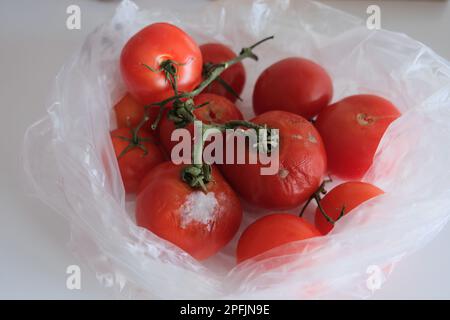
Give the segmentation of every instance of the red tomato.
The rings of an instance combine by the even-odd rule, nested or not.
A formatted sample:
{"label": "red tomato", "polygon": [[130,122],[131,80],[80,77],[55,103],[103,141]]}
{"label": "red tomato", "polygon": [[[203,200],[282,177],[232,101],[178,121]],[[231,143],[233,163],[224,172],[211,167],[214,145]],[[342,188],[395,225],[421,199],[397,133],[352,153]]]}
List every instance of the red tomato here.
{"label": "red tomato", "polygon": [[312,118],[328,105],[332,98],[333,90],[331,79],[327,72],[319,65],[312,61],[303,58],[293,57],[279,61],[267,68],[258,78],[253,93],[253,107],[256,114],[260,114],[272,110],[283,110],[298,114],[308,119]]}
{"label": "red tomato", "polygon": [[163,100],[173,95],[173,90],[170,83],[166,78],[164,72],[154,72],[148,69],[145,64],[155,70],[159,70],[163,62],[169,60],[176,62],[178,87],[179,91],[191,91],[202,81],[202,59],[200,49],[191,37],[177,27],[167,23],[156,23],[146,27],[137,33],[127,42],[122,51],[120,59],[120,64],[122,76],[129,91],[138,101],[145,105]]}
{"label": "red tomato", "polygon": [[[143,105],[135,100],[128,92],[114,107],[117,122],[117,126],[120,128],[124,127],[135,128],[140,122],[143,118],[145,113]],[[158,111],[158,107],[151,107],[148,112],[149,120],[143,128],[146,128],[150,133],[154,133],[153,132],[150,127],[156,118]]]}
{"label": "red tomato", "polygon": [[[288,112],[280,111],[271,111],[258,116],[251,121],[258,124],[265,124],[270,128],[279,129],[279,146],[278,169],[275,175],[261,175],[261,168],[269,166],[259,163],[251,165],[248,161],[244,164],[237,164],[236,158],[237,150],[235,150],[235,159],[234,164],[226,164],[221,166],[222,172],[234,189],[248,202],[259,207],[269,209],[284,209],[295,208],[308,199],[318,189],[326,170],[326,156],[321,137],[311,123],[302,117]],[[254,148],[247,149],[247,155],[251,152],[259,152]]]}
{"label": "red tomato", "polygon": [[117,125],[119,128],[124,127],[129,127],[133,128],[137,126],[144,116],[144,106],[138,102],[128,93],[114,106],[114,108],[116,115]]}
{"label": "red tomato", "polygon": [[[228,61],[236,57],[236,54],[228,47],[219,43],[209,43],[200,46],[203,59],[203,63],[211,63],[216,64]],[[223,71],[219,77],[230,86],[237,95],[241,94],[245,83],[246,77],[245,70],[243,64],[240,62]],[[204,92],[217,94],[228,98],[230,101],[235,102],[237,97],[231,93],[221,84],[217,81],[215,81],[205,89]]]}
{"label": "red tomato", "polygon": [[138,225],[146,228],[160,237],[176,245],[198,260],[206,259],[214,254],[229,242],[238,230],[242,217],[242,211],[239,199],[215,167],[212,168],[213,181],[206,185],[208,190],[206,194],[200,190],[194,190],[181,180],[180,175],[183,166],[178,166],[170,162],[165,162],[150,171],[147,186],[137,195],[136,212],[136,219]]}
{"label": "red tomato", "polygon": [[[339,215],[344,207],[344,215],[349,213],[350,211],[364,202],[379,195],[384,193],[382,190],[371,184],[357,181],[352,181],[340,184],[327,193],[321,201],[321,205],[325,213],[334,220],[338,219]],[[328,234],[333,228],[333,224],[327,221],[326,219],[319,209],[316,209],[315,218],[315,226],[323,235]]]}
{"label": "red tomato", "polygon": [[374,156],[380,141],[390,123],[399,117],[400,113],[394,105],[384,98],[372,95],[355,95],[346,98],[324,109],[319,115],[315,124],[322,137],[327,151],[329,171],[333,174],[345,179],[359,179],[365,174],[372,164]]}
{"label": "red tomato", "polygon": [[[208,104],[193,111],[196,118],[206,124],[216,123],[221,124],[225,123],[231,120],[242,120],[243,118],[242,114],[235,104],[223,97],[215,94],[208,94],[204,93],[199,95],[194,98],[194,102],[197,106],[207,102],[210,102]],[[171,135],[175,127],[174,123],[165,116],[162,119],[159,126],[159,138],[164,148],[170,156],[171,149],[179,142],[177,141],[171,141]],[[186,127],[191,133],[193,138],[194,128],[192,123]]]}
{"label": "red tomato", "polygon": [[276,247],[289,243],[310,238],[316,237],[321,235],[315,227],[302,218],[290,214],[282,213],[276,213],[262,217],[250,225],[244,232],[240,238],[237,247],[237,263],[247,260]]}
{"label": "red tomato", "polygon": [[[131,149],[118,159],[119,168],[126,193],[132,193],[136,192],[142,179],[149,170],[164,160],[163,154],[154,141],[141,141],[141,144],[147,149],[148,153],[145,155],[143,150],[137,147]],[[128,139],[132,139],[132,131],[128,128],[120,128],[111,132],[111,136],[116,156],[119,157],[122,151],[131,143],[119,137],[124,137]],[[144,131],[140,131],[139,137],[145,139],[154,139],[150,134]]]}

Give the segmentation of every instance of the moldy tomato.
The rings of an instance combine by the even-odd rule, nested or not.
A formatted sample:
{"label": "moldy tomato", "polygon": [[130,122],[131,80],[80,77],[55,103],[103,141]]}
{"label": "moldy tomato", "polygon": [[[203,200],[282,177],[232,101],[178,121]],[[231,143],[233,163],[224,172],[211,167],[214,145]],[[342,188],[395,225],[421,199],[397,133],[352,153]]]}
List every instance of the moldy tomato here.
{"label": "moldy tomato", "polygon": [[136,220],[138,225],[146,228],[160,237],[176,245],[198,260],[203,260],[213,255],[229,242],[238,230],[242,217],[242,211],[239,199],[215,167],[212,167],[212,181],[207,184],[207,194],[200,190],[194,190],[180,178],[181,171],[184,167],[166,161],[151,170],[146,178],[146,184],[138,194],[136,206]]}

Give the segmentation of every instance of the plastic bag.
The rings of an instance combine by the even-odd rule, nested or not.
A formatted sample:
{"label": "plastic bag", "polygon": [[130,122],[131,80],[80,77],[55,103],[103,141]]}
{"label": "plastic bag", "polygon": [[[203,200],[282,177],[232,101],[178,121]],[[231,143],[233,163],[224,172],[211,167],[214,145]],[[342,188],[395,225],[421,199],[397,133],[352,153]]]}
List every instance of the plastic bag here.
{"label": "plastic bag", "polygon": [[[152,12],[141,11],[130,1],[122,1],[113,19],[94,31],[58,74],[50,98],[47,116],[30,127],[26,133],[23,157],[25,172],[35,195],[68,219],[71,226],[71,246],[79,257],[95,270],[100,281],[115,288],[120,298],[188,298],[201,299],[224,298],[362,298],[370,296],[373,289],[366,273],[376,267],[380,272],[378,281],[384,281],[398,260],[430,241],[448,221],[450,213],[450,172],[448,165],[450,148],[450,65],[428,48],[404,35],[383,30],[371,31],[357,18],[315,2],[278,0],[274,1],[208,2],[200,13],[184,10],[167,12],[152,5]],[[330,235],[287,245],[299,249],[293,254],[235,265],[233,254],[238,236],[219,254],[201,264],[170,243],[135,225],[132,199],[126,199],[109,135],[109,130],[115,126],[112,107],[125,92],[118,68],[118,59],[122,47],[129,37],[142,27],[156,21],[172,22],[187,31],[200,43],[213,40],[229,44],[235,51],[273,33],[276,38],[257,48],[259,62],[245,61],[248,77],[241,108],[246,116],[250,116],[252,85],[262,70],[275,61],[288,56],[302,56],[313,59],[325,67],[332,76],[335,90],[334,101],[355,93],[373,93],[386,97],[399,107],[403,115],[390,126],[379,147],[374,164],[363,179],[382,188],[386,194],[365,203],[343,218]],[[247,213],[241,231],[256,215]]]}

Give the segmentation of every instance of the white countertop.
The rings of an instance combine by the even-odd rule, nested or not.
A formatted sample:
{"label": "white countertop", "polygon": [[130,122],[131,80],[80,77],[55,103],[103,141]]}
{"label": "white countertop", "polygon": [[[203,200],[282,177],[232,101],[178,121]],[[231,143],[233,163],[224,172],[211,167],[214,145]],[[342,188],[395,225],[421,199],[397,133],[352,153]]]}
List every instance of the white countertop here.
{"label": "white countertop", "polygon": [[[0,73],[1,121],[0,196],[1,209],[0,220],[0,298],[78,299],[98,299],[111,297],[111,293],[97,282],[93,273],[82,266],[82,290],[67,290],[66,285],[66,269],[68,265],[79,263],[66,246],[70,234],[67,222],[38,200],[25,196],[21,182],[21,170],[19,158],[25,128],[44,114],[46,97],[53,77],[72,51],[80,46],[87,34],[97,25],[112,15],[118,1],[74,0],[46,0],[36,1],[16,0],[0,2]],[[445,58],[450,60],[450,43],[447,38],[450,27],[450,4],[445,1],[375,1],[335,0],[323,2],[364,18],[369,4],[380,5],[382,28],[403,32],[428,45]],[[450,298],[450,273],[444,271],[450,270],[450,252],[447,245],[450,241],[450,226],[447,226],[429,245],[402,261],[384,286],[376,292],[374,298]],[[82,17],[82,29],[75,31],[67,31],[65,23],[67,17],[66,9],[71,4],[80,5]],[[165,0],[164,4],[169,8],[183,1]],[[151,8],[151,1],[135,1],[142,7]],[[203,0],[194,0],[192,6],[201,5]]]}

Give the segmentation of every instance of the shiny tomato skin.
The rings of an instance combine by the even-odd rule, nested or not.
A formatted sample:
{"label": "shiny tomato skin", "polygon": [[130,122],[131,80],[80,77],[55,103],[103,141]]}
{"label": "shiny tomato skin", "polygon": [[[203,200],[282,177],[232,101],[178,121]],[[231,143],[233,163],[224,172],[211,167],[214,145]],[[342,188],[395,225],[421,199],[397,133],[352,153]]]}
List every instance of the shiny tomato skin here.
{"label": "shiny tomato skin", "polygon": [[[279,146],[278,169],[277,173],[272,175],[261,175],[260,168],[269,166],[260,163],[252,164],[247,161],[243,164],[237,164],[236,157],[233,164],[225,164],[220,166],[222,172],[236,192],[249,203],[260,208],[280,210],[295,208],[308,199],[318,188],[326,171],[326,156],[321,137],[311,123],[302,117],[285,111],[272,111],[257,116],[251,121],[260,124],[265,124],[270,128],[279,129]],[[252,148],[245,153],[258,152]],[[276,163],[276,156],[272,157]],[[235,149],[235,155],[239,152]]]}
{"label": "shiny tomato skin", "polygon": [[[126,193],[133,193],[137,192],[140,183],[148,171],[158,164],[164,161],[164,156],[157,144],[153,141],[143,141],[142,144],[149,150],[146,156],[141,148],[134,148],[125,153],[118,161],[119,168]],[[111,137],[116,156],[118,157],[124,149],[128,146],[129,142],[117,137],[120,136],[130,138],[132,138],[132,134],[130,128],[120,128],[111,132]],[[140,131],[139,135],[141,138],[154,139],[150,134],[145,131]]]}
{"label": "shiny tomato skin", "polygon": [[119,128],[124,127],[129,127],[133,128],[137,126],[139,122],[143,119],[144,115],[144,106],[133,98],[128,92],[123,97],[114,107],[114,109],[116,116],[117,125]]}
{"label": "shiny tomato skin", "polygon": [[[225,123],[231,120],[242,120],[243,118],[242,114],[235,104],[226,98],[215,94],[203,93],[194,98],[194,102],[197,106],[207,102],[210,102],[208,104],[193,111],[196,118],[206,124],[216,123],[221,124]],[[159,130],[159,138],[166,152],[170,155],[172,148],[179,142],[175,141],[171,141],[171,135],[175,127],[172,121],[168,119],[166,115],[164,115],[160,123]],[[193,123],[185,128],[190,131],[193,138],[194,128]]]}
{"label": "shiny tomato skin", "polygon": [[[144,117],[145,113],[145,107],[130,95],[132,94],[126,93],[123,97],[114,107],[115,115],[116,113],[116,121],[119,128],[125,127],[134,128],[139,124]],[[154,121],[158,113],[158,107],[151,107],[148,111],[149,120],[142,128],[148,131],[148,133],[152,134],[155,132],[151,129],[151,125]]]}
{"label": "shiny tomato skin", "polygon": [[348,179],[357,180],[362,178],[372,164],[374,156],[381,139],[389,125],[400,116],[400,112],[392,103],[385,99],[374,95],[355,95],[346,98],[327,107],[320,113],[315,124],[322,137],[327,151],[329,171],[334,175],[344,179]]}
{"label": "shiny tomato skin", "polygon": [[318,64],[310,60],[297,57],[292,57],[281,60],[270,66],[258,77],[253,94],[253,106],[255,114],[261,114],[268,111],[275,110],[281,110],[291,112],[302,116],[308,119],[312,118],[328,105],[332,98],[333,90],[331,79],[327,72]]}
{"label": "shiny tomato skin", "polygon": [[[236,54],[228,47],[219,43],[208,43],[200,46],[201,54],[202,52],[203,63],[209,63],[218,64],[232,59],[236,57]],[[245,70],[243,64],[240,62],[225,70],[220,76],[234,91],[238,95],[242,94],[246,78]],[[211,93],[223,96],[233,102],[237,101],[237,97],[224,88],[225,87],[216,81],[215,81],[202,92]]]}
{"label": "shiny tomato skin", "polygon": [[[139,226],[146,228],[158,236],[176,245],[198,260],[204,260],[217,252],[231,240],[238,230],[242,219],[242,210],[239,199],[215,167],[212,168],[213,181],[207,184],[208,192],[206,196],[202,190],[195,190],[182,181],[180,176],[183,166],[176,165],[171,162],[164,162],[150,171],[147,185],[143,189],[137,196],[136,209],[136,221]],[[207,196],[216,198],[216,203],[212,212],[216,217],[209,222],[194,220],[183,220],[186,216],[185,209],[191,195],[200,197]],[[200,205],[197,198],[197,214],[203,214],[199,210],[205,212],[206,204]]]}
{"label": "shiny tomato skin", "polygon": [[[335,187],[325,195],[321,202],[321,205],[326,214],[334,220],[336,220],[339,216],[343,207],[344,207],[344,215],[348,214],[356,207],[368,200],[384,193],[381,189],[371,184],[358,181],[350,181],[341,184]],[[315,227],[324,235],[328,234],[333,229],[333,225],[327,221],[319,209],[316,209],[315,216]]]}
{"label": "shiny tomato skin", "polygon": [[244,231],[239,240],[236,253],[237,263],[247,260],[274,248],[288,243],[315,237],[320,236],[320,232],[312,225],[302,218],[297,216],[285,213],[273,213],[257,220],[253,223]]}
{"label": "shiny tomato skin", "polygon": [[167,81],[163,72],[154,72],[145,67],[144,64],[156,70],[160,69],[161,63],[166,60],[172,60],[176,63],[178,87],[179,91],[191,91],[202,81],[202,59],[200,49],[192,38],[182,30],[175,26],[167,23],[155,23],[144,28],[134,35],[125,45],[122,51],[120,59],[120,65],[122,77],[130,93],[141,103],[146,105],[163,100],[173,95],[173,90],[169,81]]}

